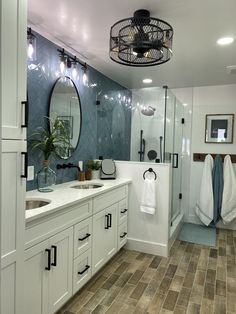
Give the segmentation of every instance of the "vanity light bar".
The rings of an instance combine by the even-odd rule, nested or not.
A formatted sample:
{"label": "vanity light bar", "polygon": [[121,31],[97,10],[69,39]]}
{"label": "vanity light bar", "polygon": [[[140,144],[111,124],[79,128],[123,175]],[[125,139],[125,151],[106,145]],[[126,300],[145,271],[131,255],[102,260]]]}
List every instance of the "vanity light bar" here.
{"label": "vanity light bar", "polygon": [[[63,49],[57,49],[57,50],[59,53],[60,58],[66,58],[67,60],[67,66],[69,67],[71,67],[71,64],[76,63],[80,64],[83,68],[87,70],[87,64],[84,62],[83,62],[75,56],[73,57],[71,57],[71,55],[65,51],[64,47]],[[70,65],[68,66],[68,61]]]}

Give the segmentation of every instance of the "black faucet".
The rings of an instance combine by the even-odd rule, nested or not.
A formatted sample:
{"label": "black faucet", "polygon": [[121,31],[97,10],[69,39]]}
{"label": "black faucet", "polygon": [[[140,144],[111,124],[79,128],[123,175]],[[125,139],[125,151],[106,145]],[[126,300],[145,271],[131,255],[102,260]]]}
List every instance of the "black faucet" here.
{"label": "black faucet", "polygon": [[73,163],[67,163],[69,164],[62,163],[64,164],[57,164],[56,168],[59,169],[73,168],[77,168],[78,170],[79,171],[80,171],[80,167],[76,165],[71,164]]}

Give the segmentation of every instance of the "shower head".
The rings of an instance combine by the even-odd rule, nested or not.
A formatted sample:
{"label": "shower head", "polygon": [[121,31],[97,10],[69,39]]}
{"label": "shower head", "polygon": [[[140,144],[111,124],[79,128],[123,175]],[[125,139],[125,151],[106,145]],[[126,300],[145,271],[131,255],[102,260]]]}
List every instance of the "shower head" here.
{"label": "shower head", "polygon": [[147,107],[142,109],[141,112],[143,115],[148,116],[153,116],[156,110],[156,109],[150,106]]}

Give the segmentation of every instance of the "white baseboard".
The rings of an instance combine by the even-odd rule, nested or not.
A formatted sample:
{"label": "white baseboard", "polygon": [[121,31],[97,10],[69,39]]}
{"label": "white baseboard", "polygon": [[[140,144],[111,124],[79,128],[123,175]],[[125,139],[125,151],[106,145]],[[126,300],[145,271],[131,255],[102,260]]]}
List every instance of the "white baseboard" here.
{"label": "white baseboard", "polygon": [[139,239],[129,238],[128,239],[127,243],[125,247],[130,250],[134,250],[140,252],[156,255],[162,256],[163,257],[167,257],[168,255],[168,246],[164,244],[152,242],[144,241]]}
{"label": "white baseboard", "polygon": [[184,222],[184,218],[183,214],[180,214],[179,217],[177,217],[173,224],[173,226],[171,226],[171,229],[174,228],[174,230],[170,237],[169,242],[169,249],[170,249],[176,239],[179,234]]}

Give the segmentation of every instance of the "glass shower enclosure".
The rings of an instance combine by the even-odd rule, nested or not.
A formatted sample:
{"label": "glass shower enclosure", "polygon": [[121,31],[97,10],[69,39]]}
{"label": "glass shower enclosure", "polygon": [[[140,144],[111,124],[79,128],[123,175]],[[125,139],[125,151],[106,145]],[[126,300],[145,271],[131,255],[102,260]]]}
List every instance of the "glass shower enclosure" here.
{"label": "glass shower enclosure", "polygon": [[183,132],[184,119],[183,118],[184,109],[183,105],[175,96],[171,90],[166,87],[154,87],[150,88],[136,89],[132,90],[132,100],[131,135],[131,145],[130,160],[134,161],[149,162],[160,162],[171,163],[173,168],[172,175],[172,188],[171,211],[171,225],[181,211],[181,200],[182,196],[181,192],[182,170],[182,158]]}

